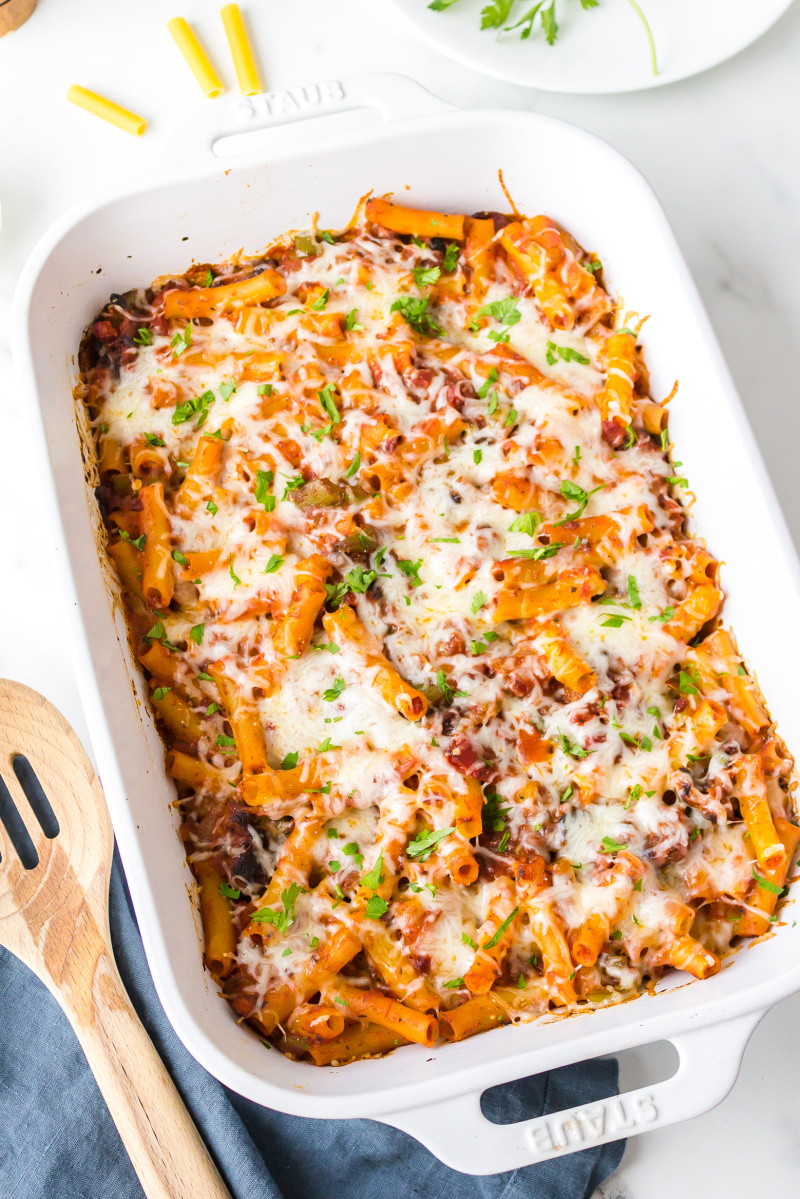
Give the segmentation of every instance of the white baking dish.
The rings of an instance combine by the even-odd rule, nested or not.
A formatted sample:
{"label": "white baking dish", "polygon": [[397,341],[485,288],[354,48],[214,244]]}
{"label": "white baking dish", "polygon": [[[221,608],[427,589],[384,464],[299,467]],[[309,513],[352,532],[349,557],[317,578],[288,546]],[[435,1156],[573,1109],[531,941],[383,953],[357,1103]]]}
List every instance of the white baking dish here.
{"label": "white baking dish", "polygon": [[[75,663],[97,758],[155,983],[167,1014],[189,1051],[222,1082],[255,1101],[284,1111],[312,1117],[372,1117],[405,1129],[456,1170],[489,1174],[699,1114],[723,1098],[735,1079],[746,1041],[765,1008],[800,987],[800,931],[784,920],[765,942],[740,952],[716,977],[696,984],[676,974],[652,996],[576,1018],[506,1028],[430,1051],[411,1045],[385,1059],[328,1069],[290,1062],[237,1024],[203,970],[187,869],[175,828],[161,745],[146,708],[120,614],[111,601],[98,557],[96,506],[86,483],[72,392],[81,331],[108,296],[195,261],[215,261],[241,246],[255,252],[276,232],[303,225],[318,208],[324,228],[344,224],[361,192],[394,190],[418,205],[465,211],[508,208],[496,180],[499,167],[520,209],[551,214],[602,257],[615,288],[641,313],[652,313],[645,339],[655,395],[666,395],[677,376],[681,385],[671,425],[685,472],[697,491],[696,521],[723,565],[727,615],[760,679],[788,746],[800,746],[800,719],[794,682],[800,675],[800,640],[783,632],[800,627],[800,574],[792,545],[728,372],[667,222],[648,185],[627,161],[593,136],[550,118],[515,111],[455,111],[403,77],[371,75],[268,96],[207,105],[167,138],[159,169],[66,217],[43,239],[26,267],[16,299],[16,347],[21,379],[38,409],[37,435],[74,622]],[[679,1072],[666,1082],[582,1109],[507,1126],[491,1125],[480,1112],[479,1096],[487,1087],[568,1063],[661,1039],[670,1039],[681,1053]],[[321,133],[318,126],[297,126],[293,143],[219,160],[210,147],[221,136],[354,109],[371,110],[371,128]]]}

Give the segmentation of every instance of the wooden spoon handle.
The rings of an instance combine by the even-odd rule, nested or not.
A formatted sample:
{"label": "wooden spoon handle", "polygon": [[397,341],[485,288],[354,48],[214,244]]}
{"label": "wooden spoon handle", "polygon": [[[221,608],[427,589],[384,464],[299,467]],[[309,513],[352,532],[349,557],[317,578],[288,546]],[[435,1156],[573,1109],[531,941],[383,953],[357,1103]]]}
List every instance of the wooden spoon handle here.
{"label": "wooden spoon handle", "polygon": [[116,967],[110,948],[106,944],[97,956],[89,989],[80,987],[65,995],[63,990],[55,995],[65,1008],[134,1167],[147,1199],[230,1199],[230,1195],[169,1074],[133,1008]]}

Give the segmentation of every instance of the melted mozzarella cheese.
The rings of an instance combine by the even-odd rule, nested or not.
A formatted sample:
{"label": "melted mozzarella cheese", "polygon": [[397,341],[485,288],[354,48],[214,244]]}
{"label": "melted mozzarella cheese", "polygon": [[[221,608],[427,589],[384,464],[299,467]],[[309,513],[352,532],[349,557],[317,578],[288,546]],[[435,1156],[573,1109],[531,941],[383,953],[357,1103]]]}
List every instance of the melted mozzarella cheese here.
{"label": "melted mozzarella cheese", "polygon": [[[136,321],[152,321],[151,344],[130,341],[84,380],[99,446],[112,442],[127,456],[149,441],[161,456],[176,584],[173,604],[157,614],[129,596],[136,633],[178,657],[173,682],[204,730],[192,744],[171,726],[170,737],[217,771],[218,788],[183,800],[192,861],[238,862],[242,849],[241,773],[209,667],[222,666],[261,727],[277,790],[290,761],[326,780],[284,806],[297,825],[313,811],[323,821],[305,858],[307,881],[281,934],[238,938],[237,965],[258,1005],[287,982],[303,999],[302,973],[338,926],[358,934],[365,919],[380,920],[397,950],[448,1008],[461,1002],[496,877],[519,878],[516,930],[501,981],[539,984],[542,958],[526,913],[538,903],[563,930],[577,930],[591,912],[604,912],[618,933],[581,982],[631,991],[653,967],[677,903],[706,904],[709,895],[746,906],[753,864],[741,823],[719,826],[665,794],[675,769],[692,769],[695,792],[730,780],[730,759],[722,752],[688,759],[690,722],[704,696],[727,705],[726,662],[715,656],[701,687],[694,687],[690,653],[669,622],[690,591],[693,544],[680,533],[680,509],[664,488],[674,468],[642,425],[643,396],[634,394],[626,448],[611,446],[601,415],[610,324],[587,316],[582,301],[572,329],[552,330],[535,292],[518,279],[501,253],[478,301],[463,254],[452,271],[427,243],[390,236],[359,221],[340,238],[279,239],[263,261],[281,272],[287,290],[268,305],[234,309],[198,324],[164,323],[162,295],[139,296]],[[310,557],[326,561],[327,611],[348,603],[386,660],[321,628],[321,589],[300,654],[286,657],[277,632],[301,608]],[[269,820],[258,807],[243,812],[255,877],[270,878],[287,844],[288,819]],[[203,437],[221,436],[221,467],[194,508],[174,499]],[[137,545],[140,479],[123,473],[109,484],[111,516]],[[555,627],[592,677],[583,695],[570,690],[546,651]],[[460,827],[467,788],[484,783],[483,835],[467,843]],[[383,912],[364,913],[365,880],[382,865],[397,885]],[[387,679],[423,692],[428,711],[415,721],[400,714]],[[456,849],[472,854],[481,873],[470,886],[452,882],[448,854]],[[497,622],[497,603],[511,593],[531,600],[530,616]],[[180,573],[182,555],[215,551],[218,559],[192,581]],[[612,867],[623,848],[641,863],[640,887]],[[525,892],[525,867],[542,858],[543,888]],[[594,595],[567,590],[566,582],[592,572]],[[598,551],[584,518],[608,518]],[[237,260],[216,270],[217,282],[247,273]],[[729,707],[724,735],[748,742]],[[769,801],[777,815],[785,793],[772,777]],[[259,900],[260,883],[249,880],[240,903]],[[377,973],[370,981],[391,991],[391,980]],[[423,851],[431,830],[444,836]],[[496,314],[512,305],[507,326]]]}

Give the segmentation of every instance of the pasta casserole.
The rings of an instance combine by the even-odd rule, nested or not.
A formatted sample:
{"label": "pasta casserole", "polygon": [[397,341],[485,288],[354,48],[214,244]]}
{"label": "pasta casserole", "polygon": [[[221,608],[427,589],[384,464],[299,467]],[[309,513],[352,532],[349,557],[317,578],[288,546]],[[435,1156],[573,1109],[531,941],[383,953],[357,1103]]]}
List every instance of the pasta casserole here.
{"label": "pasta casserole", "polygon": [[742,938],[768,932],[797,846],[791,760],[722,620],[718,563],[687,525],[687,482],[671,455],[666,404],[651,399],[638,324],[605,291],[602,262],[547,216],[432,213],[369,197],[342,232],[314,228],[279,237],[258,257],[201,265],[111,298],[83,338],[80,388],[97,446],[97,493],[130,627],[178,796],[186,853],[198,886],[207,967],[237,1014],[284,1053],[322,1065],[341,1064],[407,1044],[461,1039],[502,1024],[622,1002],[654,984],[670,967],[706,979]]}

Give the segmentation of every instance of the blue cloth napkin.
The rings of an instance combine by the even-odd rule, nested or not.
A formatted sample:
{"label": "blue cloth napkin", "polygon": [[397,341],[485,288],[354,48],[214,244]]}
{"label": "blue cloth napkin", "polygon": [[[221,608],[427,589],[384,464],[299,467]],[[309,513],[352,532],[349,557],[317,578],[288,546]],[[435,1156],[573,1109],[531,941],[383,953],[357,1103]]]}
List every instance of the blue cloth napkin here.
{"label": "blue cloth napkin", "polygon": [[[259,1106],[227,1090],[194,1061],[177,1038],[157,999],[119,860],[115,857],[111,886],[111,925],[118,965],[131,999],[161,1054],[236,1199],[440,1199],[445,1194],[461,1199],[589,1199],[596,1187],[618,1167],[624,1148],[624,1140],[499,1175],[476,1178],[448,1169],[407,1134],[370,1120],[316,1120],[282,1114]],[[0,948],[0,1195],[25,1199],[142,1199],[143,1193],[72,1030],[46,988],[14,957]],[[617,1092],[617,1063],[596,1060],[492,1089],[484,1094],[484,1112],[499,1124],[597,1100]]]}

